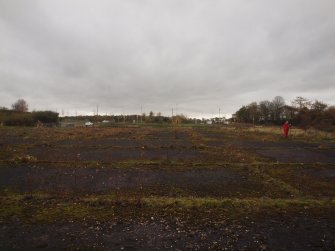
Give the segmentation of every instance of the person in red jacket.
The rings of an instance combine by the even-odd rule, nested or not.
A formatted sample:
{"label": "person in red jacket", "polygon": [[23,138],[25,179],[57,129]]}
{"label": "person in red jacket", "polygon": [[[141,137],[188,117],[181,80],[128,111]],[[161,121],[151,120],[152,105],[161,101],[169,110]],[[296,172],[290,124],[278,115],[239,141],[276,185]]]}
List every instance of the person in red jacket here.
{"label": "person in red jacket", "polygon": [[282,128],[283,128],[284,135],[287,139],[288,135],[290,126],[288,121],[287,121],[283,124]]}

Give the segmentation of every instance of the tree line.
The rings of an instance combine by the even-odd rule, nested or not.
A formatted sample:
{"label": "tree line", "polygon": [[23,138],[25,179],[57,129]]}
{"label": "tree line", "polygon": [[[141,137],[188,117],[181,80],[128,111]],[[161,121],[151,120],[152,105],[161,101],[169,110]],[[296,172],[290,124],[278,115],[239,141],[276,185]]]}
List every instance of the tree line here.
{"label": "tree line", "polygon": [[312,127],[318,129],[333,131],[335,130],[335,106],[330,106],[323,102],[318,100],[312,101],[304,97],[298,96],[292,101],[290,105],[286,105],[284,98],[280,96],[276,96],[272,101],[266,100],[259,102],[253,102],[248,105],[243,106],[234,114],[233,119],[237,122],[260,124],[280,124],[288,120],[290,123],[305,129]]}
{"label": "tree line", "polygon": [[[149,114],[143,113],[140,115],[136,114],[124,115],[98,115],[100,116],[95,115],[91,116],[92,115],[81,115],[73,117],[74,116],[69,116],[61,117],[59,121],[64,121],[73,119],[81,121],[90,121],[94,123],[98,123],[102,121],[107,121],[112,124],[122,124],[120,123],[133,124],[133,123],[140,124],[168,124],[174,123],[187,124],[194,123],[194,119],[189,118],[182,114],[175,115],[172,117],[164,116],[159,112],[155,113],[151,111]],[[200,123],[202,120],[196,120]]]}
{"label": "tree line", "polygon": [[[59,114],[55,112],[51,111],[36,111],[28,112],[28,103],[24,99],[20,99],[13,103],[10,109],[4,107],[0,107],[0,124],[7,126],[34,126],[40,123],[47,125],[58,125],[58,122],[64,120],[68,119],[68,117],[63,117],[59,118]],[[143,123],[168,124],[176,121],[176,123],[192,123],[193,119],[188,118],[182,114],[176,115],[172,117],[163,116],[160,112],[155,113],[151,110],[148,115],[144,113],[140,115],[112,115],[106,116],[103,115],[99,116],[76,116],[75,119],[78,120],[96,122],[100,122],[103,120],[108,121],[111,123]]]}

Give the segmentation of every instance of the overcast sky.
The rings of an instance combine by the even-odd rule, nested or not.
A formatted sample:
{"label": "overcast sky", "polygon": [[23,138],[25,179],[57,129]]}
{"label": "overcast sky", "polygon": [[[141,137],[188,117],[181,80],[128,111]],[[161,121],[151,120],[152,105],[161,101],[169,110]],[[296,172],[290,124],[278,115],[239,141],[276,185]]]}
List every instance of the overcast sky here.
{"label": "overcast sky", "polygon": [[222,114],[233,113],[242,106],[253,101],[271,100],[276,96],[282,96],[288,104],[298,95],[335,105],[335,0],[181,0],[56,0],[0,0],[0,106],[10,107],[17,99],[23,98],[29,103],[29,109],[43,110],[48,109],[71,114],[92,113],[98,103],[100,113],[140,113],[142,104],[143,112],[152,111],[170,115],[172,107],[189,116],[218,115],[220,107]]}

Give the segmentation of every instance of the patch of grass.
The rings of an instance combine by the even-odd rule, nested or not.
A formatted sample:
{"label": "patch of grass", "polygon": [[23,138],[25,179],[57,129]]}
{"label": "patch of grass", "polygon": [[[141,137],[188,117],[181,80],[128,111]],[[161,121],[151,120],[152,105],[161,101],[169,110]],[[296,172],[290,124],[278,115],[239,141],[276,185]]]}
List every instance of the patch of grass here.
{"label": "patch of grass", "polygon": [[200,152],[204,154],[205,155],[201,162],[211,163],[215,162],[215,163],[219,162],[232,163],[250,163],[269,162],[270,160],[266,158],[259,155],[253,151],[236,147],[232,146],[226,146],[224,147],[207,147],[207,149]]}
{"label": "patch of grass", "polygon": [[335,199],[313,199],[309,198],[289,199],[281,199],[259,198],[247,198],[243,199],[231,198],[224,198],[220,199],[212,198],[202,198],[186,197],[182,198],[160,197],[150,197],[142,199],[148,206],[157,207],[175,206],[188,208],[199,207],[203,207],[207,208],[216,207],[225,208],[233,210],[246,211],[256,211],[262,208],[271,209],[286,209],[292,207],[305,207],[316,208],[331,207],[335,207]]}
{"label": "patch of grass", "polygon": [[1,203],[0,212],[0,223],[7,221],[12,219],[12,217],[21,218],[23,217],[23,210],[24,208],[18,202],[18,201],[6,198],[7,199],[1,198],[0,203]]}
{"label": "patch of grass", "polygon": [[149,216],[153,213],[158,214],[168,211],[188,212],[191,210],[202,211],[211,210],[212,213],[224,211],[226,216],[235,216],[255,213],[265,211],[269,213],[278,211],[289,210],[303,211],[310,210],[321,210],[328,209],[335,210],[335,199],[331,198],[318,199],[308,198],[281,199],[261,198],[226,198],[196,197],[180,197],[152,196],[142,198],[140,206],[136,197],[122,197],[120,203],[115,203],[115,195],[100,195],[84,196],[75,198],[47,197],[44,195],[33,194],[33,198],[27,202],[24,196],[17,194],[12,194],[9,196],[1,196],[0,222],[6,222],[11,221],[14,217],[26,223],[50,223],[61,220],[72,221],[82,221],[86,219],[96,220],[117,219],[124,217],[130,219],[133,217],[145,217]]}
{"label": "patch of grass", "polygon": [[332,178],[317,176],[319,172],[320,173],[329,171],[334,170],[332,165],[314,165],[289,165],[291,166],[283,165],[279,165],[275,168],[271,167],[263,167],[262,172],[268,174],[276,179],[286,183],[286,184],[290,184],[291,187],[295,187],[299,189],[300,193],[305,196],[315,196],[320,197],[335,196],[335,185]]}
{"label": "patch of grass", "polygon": [[56,205],[52,205],[52,207],[43,207],[39,209],[35,215],[33,215],[33,220],[37,222],[54,222],[55,220],[62,219],[81,220],[90,215],[91,214],[90,209],[78,203],[57,203]]}
{"label": "patch of grass", "polygon": [[16,155],[8,161],[15,163],[15,164],[24,163],[35,163],[37,162],[37,158],[31,155],[28,154],[24,155]]}
{"label": "patch of grass", "polygon": [[280,179],[272,177],[272,176],[263,171],[264,166],[254,165],[243,166],[244,170],[245,169],[251,174],[250,179],[254,181],[256,182],[254,183],[261,183],[265,185],[268,189],[268,191],[271,195],[271,193],[276,194],[276,191],[281,191],[285,193],[287,195],[297,197],[301,195],[301,192],[296,188],[287,183]]}

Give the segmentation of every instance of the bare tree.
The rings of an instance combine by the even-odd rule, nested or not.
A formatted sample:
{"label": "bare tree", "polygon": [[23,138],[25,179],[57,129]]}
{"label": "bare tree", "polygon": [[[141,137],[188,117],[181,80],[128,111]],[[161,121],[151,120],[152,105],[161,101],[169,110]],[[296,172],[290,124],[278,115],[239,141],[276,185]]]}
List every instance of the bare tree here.
{"label": "bare tree", "polygon": [[328,105],[320,101],[316,100],[315,101],[311,106],[312,110],[317,111],[315,112],[319,112],[321,113],[325,111],[328,106]]}
{"label": "bare tree", "polygon": [[273,118],[276,122],[277,121],[280,119],[281,115],[282,112],[285,105],[285,103],[284,99],[280,96],[276,96],[273,100],[272,102],[272,106]]}
{"label": "bare tree", "polygon": [[300,110],[304,108],[310,108],[311,104],[311,101],[306,98],[299,96],[295,98],[292,102],[292,106],[293,106],[299,109]]}
{"label": "bare tree", "polygon": [[19,99],[13,104],[12,105],[12,109],[19,112],[27,112],[28,110],[28,106],[27,102],[23,99]]}
{"label": "bare tree", "polygon": [[258,122],[259,120],[259,114],[260,116],[258,106],[256,102],[253,102],[247,106],[247,107],[249,114],[249,118],[251,122],[252,120],[252,123]]}
{"label": "bare tree", "polygon": [[259,108],[261,119],[262,120],[266,122],[267,121],[271,118],[271,113],[272,103],[270,101],[266,100],[265,101],[261,101],[259,104]]}

